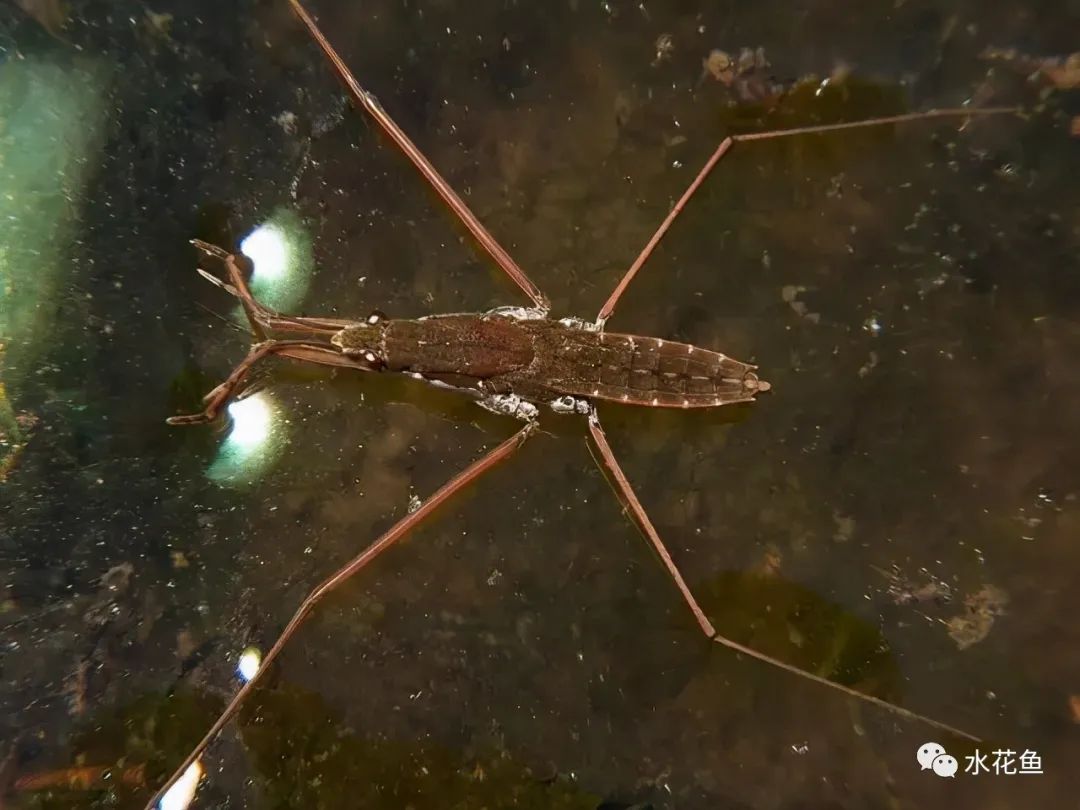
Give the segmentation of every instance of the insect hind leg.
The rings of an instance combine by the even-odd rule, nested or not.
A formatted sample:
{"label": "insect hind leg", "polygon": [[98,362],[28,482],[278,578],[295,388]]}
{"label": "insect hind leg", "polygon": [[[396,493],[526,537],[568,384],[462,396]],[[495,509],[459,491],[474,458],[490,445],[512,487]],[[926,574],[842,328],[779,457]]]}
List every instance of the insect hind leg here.
{"label": "insect hind leg", "polygon": [[588,424],[591,436],[600,453],[598,464],[613,479],[617,494],[626,504],[629,512],[651,543],[691,611],[705,636],[711,641],[756,660],[875,706],[903,718],[920,722],[965,739],[980,742],[979,738],[963,730],[920,714],[797,667],[728,638],[718,632],[704,613],[641,504],[613,452],[594,409],[590,415]]}

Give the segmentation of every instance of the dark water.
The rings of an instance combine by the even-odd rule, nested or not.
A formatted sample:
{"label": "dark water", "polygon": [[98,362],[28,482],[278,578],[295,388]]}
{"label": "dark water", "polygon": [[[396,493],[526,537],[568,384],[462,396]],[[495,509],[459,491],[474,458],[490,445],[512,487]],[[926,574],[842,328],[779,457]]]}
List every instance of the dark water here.
{"label": "dark water", "polygon": [[[553,301],[556,313],[590,317],[724,134],[962,104],[1023,104],[1028,116],[902,126],[738,146],[716,169],[627,294],[609,328],[689,341],[758,363],[775,390],[752,408],[706,413],[600,410],[613,445],[682,570],[721,631],[792,663],[979,734],[983,750],[1036,751],[1044,774],[937,777],[916,765],[916,747],[934,739],[960,756],[972,750],[941,734],[709,644],[592,462],[577,419],[544,415],[545,432],[317,611],[244,713],[210,750],[200,807],[971,808],[1064,807],[1075,801],[1080,653],[1080,478],[1077,462],[1080,335],[1080,151],[1068,131],[1080,99],[1022,60],[980,59],[987,47],[1011,47],[1036,60],[1077,50],[1077,3],[865,3],[383,2],[312,4],[345,59]],[[289,216],[313,244],[315,269],[286,295],[293,310],[341,317],[473,310],[522,300],[363,114],[350,110],[324,61],[283,1],[138,3],[75,2],[66,27],[52,35],[12,4],[0,5],[0,336],[2,340],[0,578],[0,727],[9,775],[38,774],[77,764],[144,768],[151,787],[181,759],[237,687],[232,667],[245,645],[268,647],[310,588],[516,425],[416,383],[279,368],[262,379],[279,421],[262,463],[229,467],[229,425],[171,430],[164,417],[193,407],[247,350],[226,295],[196,276],[192,236],[233,246],[260,223]],[[115,785],[109,790],[19,792],[14,807],[136,806],[149,790]],[[728,87],[702,69],[709,51],[762,47],[769,62]],[[674,48],[657,59],[662,33]]]}

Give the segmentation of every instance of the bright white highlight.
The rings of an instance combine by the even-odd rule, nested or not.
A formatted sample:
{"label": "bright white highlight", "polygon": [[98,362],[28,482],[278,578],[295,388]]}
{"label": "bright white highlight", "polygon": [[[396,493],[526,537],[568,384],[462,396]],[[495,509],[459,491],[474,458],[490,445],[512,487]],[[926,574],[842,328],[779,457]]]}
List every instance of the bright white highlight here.
{"label": "bright white highlight", "polygon": [[227,485],[249,485],[259,480],[277,458],[283,445],[285,428],[287,424],[269,392],[263,391],[231,403],[227,408],[231,421],[231,428],[207,474],[210,479]]}
{"label": "bright white highlight", "polygon": [[284,278],[289,268],[290,252],[288,241],[284,233],[274,225],[263,225],[256,229],[241,242],[240,251],[254,263],[253,280],[278,281]]}
{"label": "bright white highlight", "polygon": [[260,651],[254,647],[248,647],[243,652],[240,657],[237,667],[237,672],[240,678],[246,683],[254,678],[260,666],[262,657]]}
{"label": "bright white highlight", "polygon": [[193,800],[196,790],[204,772],[203,768],[199,760],[195,760],[187,769],[177,782],[167,791],[158,804],[158,810],[186,810]]}
{"label": "bright white highlight", "polygon": [[238,450],[251,450],[264,443],[270,434],[273,423],[274,412],[264,395],[260,393],[232,403],[228,406],[228,412],[233,421],[233,426],[228,438],[228,443]]}

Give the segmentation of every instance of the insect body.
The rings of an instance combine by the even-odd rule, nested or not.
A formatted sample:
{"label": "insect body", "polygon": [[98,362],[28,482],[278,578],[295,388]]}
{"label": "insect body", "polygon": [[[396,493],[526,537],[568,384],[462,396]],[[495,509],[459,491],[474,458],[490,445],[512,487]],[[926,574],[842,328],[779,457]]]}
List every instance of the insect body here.
{"label": "insect body", "polygon": [[409,373],[433,383],[475,393],[484,405],[494,398],[517,397],[533,405],[552,404],[556,411],[566,411],[567,397],[584,400],[600,399],[641,406],[700,408],[753,400],[755,394],[771,387],[754,373],[754,367],[711,350],[657,338],[605,332],[574,320],[560,321],[544,318],[520,318],[498,310],[483,315],[467,314],[436,316],[415,320],[388,320],[374,316],[368,322],[347,327],[330,338],[346,357],[357,357],[388,371]]}
{"label": "insect body", "polygon": [[146,807],[150,808],[187,771],[245,701],[265,671],[320,600],[412,530],[445,501],[511,455],[536,429],[539,406],[587,416],[589,433],[599,452],[597,457],[661,561],[706,638],[742,654],[906,718],[925,723],[947,733],[977,740],[969,733],[799,668],[720,635],[702,610],[629,483],[608,442],[593,404],[597,399],[634,406],[698,409],[750,401],[771,386],[758,378],[755,367],[708,349],[662,339],[604,331],[619,299],[705,178],[736,143],[920,120],[1010,112],[1004,109],[931,110],[868,120],[727,137],[720,144],[616,286],[594,321],[549,318],[547,299],[368,91],[363,89],[298,0],[288,0],[358,104],[368,112],[512,281],[532,300],[532,308],[504,308],[481,314],[438,315],[414,320],[393,320],[376,313],[365,320],[289,316],[274,312],[253,299],[236,256],[200,241],[197,247],[225,263],[229,282],[203,274],[239,298],[259,340],[224,382],[205,396],[203,412],[168,419],[173,425],[212,421],[257,363],[270,356],[358,371],[401,373],[467,393],[486,408],[525,420],[526,426],[459,473],[309,594],[264,658],[261,669],[239,691],[204,737]]}
{"label": "insect body", "polygon": [[300,333],[304,339],[270,339],[256,345],[228,379],[208,395],[203,413],[169,418],[170,424],[190,424],[214,420],[223,404],[242,388],[244,378],[261,358],[275,354],[294,359],[373,372],[399,373],[473,396],[483,408],[528,421],[536,418],[542,405],[560,413],[591,414],[593,400],[606,400],[626,405],[675,408],[709,408],[749,401],[772,387],[756,375],[756,367],[715,351],[677,341],[604,331],[602,324],[576,318],[552,319],[540,308],[501,307],[482,314],[435,315],[417,319],[390,319],[377,312],[362,321],[285,316],[255,300],[239,267],[239,260],[218,247],[194,240],[199,249],[225,262],[231,283],[227,284],[204,272],[205,276],[240,298],[255,334]]}

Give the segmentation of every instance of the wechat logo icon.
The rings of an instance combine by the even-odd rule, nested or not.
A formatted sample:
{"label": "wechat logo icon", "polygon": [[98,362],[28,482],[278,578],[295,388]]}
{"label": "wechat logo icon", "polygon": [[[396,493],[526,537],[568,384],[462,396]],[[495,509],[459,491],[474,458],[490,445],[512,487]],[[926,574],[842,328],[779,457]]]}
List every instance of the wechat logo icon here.
{"label": "wechat logo icon", "polygon": [[956,758],[948,754],[940,743],[928,742],[919,747],[916,754],[917,760],[923,770],[932,770],[938,777],[949,778],[955,777],[958,768],[958,762]]}

